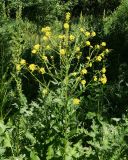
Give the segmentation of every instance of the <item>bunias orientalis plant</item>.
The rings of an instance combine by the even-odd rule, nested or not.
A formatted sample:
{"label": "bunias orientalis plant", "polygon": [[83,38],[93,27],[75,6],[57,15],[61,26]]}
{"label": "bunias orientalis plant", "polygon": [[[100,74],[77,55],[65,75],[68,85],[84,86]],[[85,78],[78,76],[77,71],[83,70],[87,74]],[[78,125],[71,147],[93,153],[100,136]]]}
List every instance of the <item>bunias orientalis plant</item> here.
{"label": "bunias orientalis plant", "polygon": [[[80,141],[75,142],[72,140],[85,131],[82,127],[78,120],[77,115],[77,111],[81,104],[82,99],[82,95],[86,90],[88,86],[95,84],[102,85],[106,84],[107,80],[106,74],[106,57],[110,51],[106,47],[106,42],[102,42],[99,44],[93,44],[92,40],[96,35],[95,31],[88,32],[84,27],[80,25],[74,31],[70,23],[70,13],[67,13],[64,23],[59,34],[56,34],[52,28],[48,26],[41,28],[42,38],[40,43],[33,45],[31,53],[37,59],[37,63],[30,64],[23,59],[22,58],[16,66],[17,72],[20,72],[24,68],[28,70],[39,83],[41,87],[42,91],[43,107],[43,115],[46,119],[41,120],[42,124],[47,128],[46,134],[43,130],[44,138],[40,148],[47,147],[46,159],[50,159],[54,157],[63,159],[74,158],[81,158],[86,157],[86,152],[82,146]],[[36,108],[40,109],[37,104]],[[43,154],[40,156],[44,158]]]}

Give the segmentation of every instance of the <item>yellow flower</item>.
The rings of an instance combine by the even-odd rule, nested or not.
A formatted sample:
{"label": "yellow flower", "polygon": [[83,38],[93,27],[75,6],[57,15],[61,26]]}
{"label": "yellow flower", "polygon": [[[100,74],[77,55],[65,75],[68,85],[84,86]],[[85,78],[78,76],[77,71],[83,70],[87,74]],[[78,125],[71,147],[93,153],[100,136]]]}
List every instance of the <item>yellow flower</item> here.
{"label": "yellow flower", "polygon": [[54,57],[52,56],[49,57],[53,60],[54,60]]}
{"label": "yellow flower", "polygon": [[72,76],[76,76],[77,74],[78,73],[74,72],[73,71]]}
{"label": "yellow flower", "polygon": [[75,51],[76,49],[76,52],[78,52],[80,51],[80,47],[76,47]]}
{"label": "yellow flower", "polygon": [[96,81],[97,81],[97,76],[93,76],[93,80]]}
{"label": "yellow flower", "polygon": [[85,42],[86,46],[90,46],[90,41],[87,41]]}
{"label": "yellow flower", "polygon": [[50,45],[47,45],[46,48],[46,50],[50,50],[51,49]]}
{"label": "yellow flower", "polygon": [[16,65],[16,70],[19,71],[21,70],[21,65],[19,64]]}
{"label": "yellow flower", "polygon": [[73,99],[73,104],[75,105],[79,105],[80,103],[80,99],[76,98]]}
{"label": "yellow flower", "polygon": [[92,67],[92,63],[89,63],[89,67]]}
{"label": "yellow flower", "polygon": [[100,54],[102,58],[105,56],[105,52],[103,52]]}
{"label": "yellow flower", "polygon": [[89,37],[90,36],[90,32],[86,31],[88,32],[85,32],[85,36]]}
{"label": "yellow flower", "polygon": [[101,78],[100,79],[100,80],[102,84],[106,84],[107,82],[107,78],[104,73]]}
{"label": "yellow flower", "polygon": [[106,68],[104,66],[101,71],[102,73],[106,73]]}
{"label": "yellow flower", "polygon": [[64,23],[64,27],[65,29],[69,29],[69,24],[68,23]]}
{"label": "yellow flower", "polygon": [[105,52],[108,53],[109,53],[109,49],[105,49]]}
{"label": "yellow flower", "polygon": [[44,61],[48,61],[48,60],[47,56],[43,55],[42,58]]}
{"label": "yellow flower", "polygon": [[85,68],[81,70],[81,74],[84,74],[82,75],[87,74],[87,68],[86,70]]}
{"label": "yellow flower", "polygon": [[102,59],[102,57],[101,56],[97,56],[96,59],[96,60],[100,62]]}
{"label": "yellow flower", "polygon": [[88,56],[85,58],[88,60],[90,60],[90,57]]}
{"label": "yellow flower", "polygon": [[65,55],[66,52],[65,49],[60,49],[60,55]]}
{"label": "yellow flower", "polygon": [[69,21],[71,16],[71,15],[68,11],[66,14],[66,20]]}
{"label": "yellow flower", "polygon": [[69,39],[72,41],[76,38],[74,37],[76,36],[70,35]]}
{"label": "yellow flower", "polygon": [[39,50],[40,46],[41,45],[37,44],[33,47],[35,50]]}
{"label": "yellow flower", "polygon": [[26,64],[26,60],[22,59],[21,59],[20,63],[21,65],[25,65]]}
{"label": "yellow flower", "polygon": [[43,27],[41,30],[41,32],[45,32],[45,28]]}
{"label": "yellow flower", "polygon": [[33,54],[36,54],[37,52],[36,48],[35,50],[34,48],[32,51]]}
{"label": "yellow flower", "polygon": [[59,35],[58,38],[60,39],[62,39],[66,36],[62,35]]}
{"label": "yellow flower", "polygon": [[82,28],[79,29],[81,30],[79,31],[84,32],[84,29]]}
{"label": "yellow flower", "polygon": [[48,89],[45,88],[45,90],[44,88],[42,92],[43,94],[44,95],[48,94]]}
{"label": "yellow flower", "polygon": [[107,46],[106,45],[106,42],[102,42],[101,45],[103,47]]}
{"label": "yellow flower", "polygon": [[42,73],[40,74],[45,74],[45,70],[43,67],[41,68],[40,69],[39,71]]}
{"label": "yellow flower", "polygon": [[96,44],[98,45],[95,45],[96,50],[97,49],[100,49],[100,45]]}
{"label": "yellow flower", "polygon": [[29,68],[32,72],[36,70],[36,65],[35,64],[31,64],[30,63]]}
{"label": "yellow flower", "polygon": [[79,60],[81,58],[80,54],[79,56],[78,54],[76,58]]}
{"label": "yellow flower", "polygon": [[48,37],[47,36],[43,36],[43,40],[46,41],[48,40]]}
{"label": "yellow flower", "polygon": [[81,77],[80,76],[76,78],[76,80],[77,82],[81,80]]}
{"label": "yellow flower", "polygon": [[52,29],[48,26],[46,26],[45,29],[46,31],[50,31]]}
{"label": "yellow flower", "polygon": [[51,32],[48,31],[44,34],[48,37],[50,37],[51,36]]}
{"label": "yellow flower", "polygon": [[46,32],[51,30],[51,29],[48,25],[47,27],[43,27],[41,30],[42,32]]}
{"label": "yellow flower", "polygon": [[81,84],[84,85],[86,84],[86,80],[81,80]]}
{"label": "yellow flower", "polygon": [[91,36],[93,37],[96,36],[96,32],[92,31],[94,32],[91,32]]}

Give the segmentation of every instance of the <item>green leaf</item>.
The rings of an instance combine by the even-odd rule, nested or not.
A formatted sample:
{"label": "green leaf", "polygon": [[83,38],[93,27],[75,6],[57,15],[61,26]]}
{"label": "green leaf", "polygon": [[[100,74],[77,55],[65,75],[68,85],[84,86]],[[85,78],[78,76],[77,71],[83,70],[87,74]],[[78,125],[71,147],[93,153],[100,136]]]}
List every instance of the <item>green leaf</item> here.
{"label": "green leaf", "polygon": [[31,133],[27,131],[25,135],[27,139],[28,138],[31,142],[33,144],[37,143],[36,142],[36,140]]}
{"label": "green leaf", "polygon": [[31,151],[30,156],[31,160],[40,160],[40,159],[35,152],[36,151]]}
{"label": "green leaf", "polygon": [[11,140],[9,135],[6,131],[4,138],[4,147],[11,147]]}
{"label": "green leaf", "polygon": [[96,117],[96,113],[92,112],[88,112],[87,115],[88,120],[89,119],[94,119],[92,118]]}
{"label": "green leaf", "polygon": [[53,146],[52,145],[48,147],[47,156],[47,160],[51,159],[52,157],[53,159],[54,153]]}
{"label": "green leaf", "polygon": [[3,155],[5,152],[6,151],[5,148],[1,147],[0,148],[0,155]]}
{"label": "green leaf", "polygon": [[4,133],[4,132],[6,128],[6,126],[4,124],[3,120],[0,120],[0,134]]}

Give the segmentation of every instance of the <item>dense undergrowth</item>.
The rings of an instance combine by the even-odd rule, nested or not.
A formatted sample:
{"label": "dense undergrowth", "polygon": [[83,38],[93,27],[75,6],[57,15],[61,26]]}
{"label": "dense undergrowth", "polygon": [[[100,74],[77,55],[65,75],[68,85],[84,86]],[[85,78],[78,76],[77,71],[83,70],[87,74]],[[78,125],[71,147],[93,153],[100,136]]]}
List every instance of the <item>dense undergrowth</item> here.
{"label": "dense undergrowth", "polygon": [[94,160],[128,160],[128,78],[127,43],[128,25],[126,12],[128,7],[127,0],[118,1],[112,0],[110,4],[107,0],[101,1],[64,1],[54,0],[50,1],[42,0],[27,2],[23,0],[10,1],[1,1],[0,4],[0,62],[0,159],[3,160],[59,160]]}

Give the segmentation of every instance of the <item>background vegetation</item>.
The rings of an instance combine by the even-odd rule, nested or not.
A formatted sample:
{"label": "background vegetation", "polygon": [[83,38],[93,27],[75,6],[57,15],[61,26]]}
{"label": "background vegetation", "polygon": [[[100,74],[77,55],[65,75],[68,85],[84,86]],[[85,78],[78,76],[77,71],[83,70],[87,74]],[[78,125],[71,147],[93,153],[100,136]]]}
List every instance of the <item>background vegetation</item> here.
{"label": "background vegetation", "polygon": [[[0,85],[0,160],[8,160],[30,160],[48,159],[71,160],[75,159],[88,160],[124,160],[128,159],[128,73],[128,16],[127,12],[128,8],[128,0],[94,0],[90,1],[86,0],[28,0],[1,0],[0,3]],[[66,12],[71,12],[71,20],[74,30],[80,25],[90,31],[95,31],[97,35],[93,40],[96,43],[104,41],[107,43],[107,47],[110,48],[111,52],[108,57],[107,64],[107,74],[108,83],[102,86],[93,85],[84,92],[81,97],[81,106],[75,109],[75,114],[69,111],[70,124],[68,124],[69,132],[67,130],[67,139],[62,132],[62,125],[58,115],[63,111],[57,106],[61,106],[60,102],[57,98],[62,94],[59,90],[52,92],[45,97],[44,94],[44,89],[34,77],[26,70],[21,70],[20,73],[16,71],[16,64],[20,62],[21,58],[25,59],[29,63],[41,63],[30,53],[33,46],[41,41],[41,28],[49,25],[54,29],[54,33],[60,33],[64,22]],[[79,17],[82,17],[82,21],[79,21]],[[56,64],[59,59],[56,58]],[[75,36],[78,32],[74,32]],[[53,91],[56,87],[50,90]],[[36,76],[40,79],[39,75]]]}

